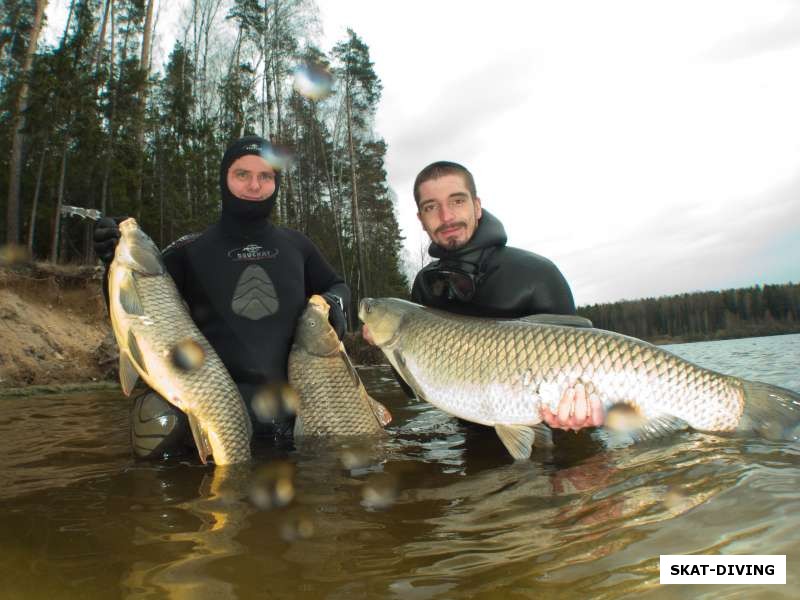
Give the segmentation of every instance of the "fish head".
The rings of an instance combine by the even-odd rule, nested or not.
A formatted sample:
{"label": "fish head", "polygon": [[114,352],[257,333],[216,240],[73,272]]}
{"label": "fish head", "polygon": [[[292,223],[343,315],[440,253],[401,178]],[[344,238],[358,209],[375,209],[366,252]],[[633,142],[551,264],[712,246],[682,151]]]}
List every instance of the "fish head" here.
{"label": "fish head", "polygon": [[148,275],[161,275],[166,271],[161,254],[156,245],[138,225],[137,221],[133,218],[128,218],[120,223],[120,240],[116,248],[114,262],[136,272]]}
{"label": "fish head", "polygon": [[294,340],[294,344],[310,354],[317,356],[327,356],[338,351],[340,343],[335,331],[330,324],[328,319],[330,308],[327,302],[320,295],[313,295],[309,300],[297,324]]}
{"label": "fish head", "polygon": [[382,347],[392,344],[395,340],[406,315],[421,308],[419,305],[397,298],[363,298],[359,305],[359,318],[368,328],[375,344]]}

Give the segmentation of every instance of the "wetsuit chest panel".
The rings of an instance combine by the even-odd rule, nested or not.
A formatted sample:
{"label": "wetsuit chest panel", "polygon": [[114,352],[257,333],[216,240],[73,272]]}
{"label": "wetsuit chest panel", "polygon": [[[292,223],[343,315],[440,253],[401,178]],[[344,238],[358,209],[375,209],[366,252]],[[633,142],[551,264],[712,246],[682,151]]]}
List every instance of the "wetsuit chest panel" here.
{"label": "wetsuit chest panel", "polygon": [[[258,383],[286,377],[286,362],[296,322],[304,306],[306,294],[304,280],[304,256],[301,250],[277,228],[270,227],[244,242],[225,235],[218,227],[212,227],[187,247],[190,285],[186,287],[193,291],[186,299],[194,315],[202,310],[203,320],[198,319],[198,326],[215,349],[237,383]],[[207,306],[192,306],[195,301]]]}

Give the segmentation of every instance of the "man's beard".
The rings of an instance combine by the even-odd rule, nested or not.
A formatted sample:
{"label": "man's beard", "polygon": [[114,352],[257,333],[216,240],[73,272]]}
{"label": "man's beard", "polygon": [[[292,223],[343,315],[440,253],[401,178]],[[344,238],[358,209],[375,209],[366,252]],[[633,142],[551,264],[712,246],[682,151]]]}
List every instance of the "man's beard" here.
{"label": "man's beard", "polygon": [[[459,249],[467,244],[469,239],[460,242],[457,235],[461,232],[457,230],[452,238],[446,238],[444,244],[439,244],[447,250],[455,250]],[[435,233],[438,233],[443,230],[452,229],[454,226],[466,230],[468,225],[464,221],[438,227]]]}

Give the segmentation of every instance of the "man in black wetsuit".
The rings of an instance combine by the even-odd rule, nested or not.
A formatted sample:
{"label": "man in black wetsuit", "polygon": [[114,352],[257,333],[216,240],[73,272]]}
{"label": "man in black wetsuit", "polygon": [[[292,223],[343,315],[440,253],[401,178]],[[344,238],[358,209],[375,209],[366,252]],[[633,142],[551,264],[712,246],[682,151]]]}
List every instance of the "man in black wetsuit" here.
{"label": "man in black wetsuit", "polygon": [[[257,136],[246,136],[228,146],[221,162],[220,183],[222,210],[219,220],[202,233],[184,236],[163,251],[164,262],[198,327],[215,350],[239,388],[250,413],[255,435],[267,436],[284,435],[291,431],[292,417],[283,413],[263,424],[251,408],[254,394],[265,386],[287,381],[287,361],[297,320],[311,295],[320,293],[331,306],[330,319],[341,339],[346,325],[344,309],[350,302],[350,292],[342,278],[335,273],[312,242],[299,232],[272,224],[270,220],[280,182],[280,172],[264,158],[272,154],[269,142]],[[132,443],[135,455],[150,458],[179,453],[192,443],[185,415],[151,390],[134,400],[131,427]],[[117,223],[111,218],[99,220],[95,228],[95,251],[107,266],[112,261],[119,234]]]}
{"label": "man in black wetsuit", "polygon": [[[560,271],[550,260],[528,251],[507,246],[507,238],[502,223],[482,207],[472,175],[464,166],[447,161],[438,161],[427,166],[418,175],[414,184],[414,194],[418,209],[418,218],[431,240],[429,254],[436,259],[417,274],[412,289],[412,300],[417,303],[463,315],[503,318],[518,318],[536,314],[575,315],[575,306],[570,288]],[[593,395],[588,396],[583,386],[579,384],[566,390],[555,414],[546,408],[542,409],[543,421],[552,427],[575,430],[603,424],[603,412],[599,399]],[[368,329],[363,335],[370,342]]]}

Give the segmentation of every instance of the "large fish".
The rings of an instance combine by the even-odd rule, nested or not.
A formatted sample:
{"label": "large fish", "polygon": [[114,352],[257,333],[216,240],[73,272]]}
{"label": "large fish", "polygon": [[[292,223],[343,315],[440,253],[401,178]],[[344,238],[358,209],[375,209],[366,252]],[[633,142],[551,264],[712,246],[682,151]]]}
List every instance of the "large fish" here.
{"label": "large fish", "polygon": [[250,459],[250,442],[252,427],[246,407],[236,386],[216,353],[196,326],[164,265],[160,252],[152,241],[131,217],[120,224],[121,237],[109,269],[108,286],[111,323],[120,351],[119,375],[124,394],[129,395],[140,377],[165,399],[186,414],[202,461],[213,455],[214,462],[219,465],[242,462]]}
{"label": "large fish", "polygon": [[374,340],[406,382],[424,400],[459,418],[495,427],[500,438],[514,458],[529,458],[534,437],[532,426],[541,423],[540,408],[547,405],[554,413],[563,392],[569,385],[584,384],[588,393],[597,393],[606,411],[621,405],[629,406],[639,417],[637,426],[626,434],[634,441],[689,427],[706,432],[754,431],[770,439],[799,439],[800,396],[792,391],[719,373],[695,365],[642,340],[599,329],[558,325],[551,315],[517,320],[498,320],[458,316],[392,298],[361,300],[358,316],[368,326]]}
{"label": "large fish", "polygon": [[391,416],[386,408],[368,395],[342,344],[328,320],[329,305],[321,296],[313,295],[297,324],[293,345],[288,361],[289,382],[298,394],[300,400],[296,415],[294,431],[294,436],[338,436],[383,434],[383,426],[391,422]]}

